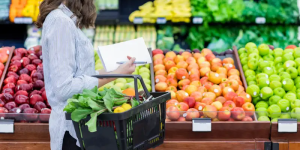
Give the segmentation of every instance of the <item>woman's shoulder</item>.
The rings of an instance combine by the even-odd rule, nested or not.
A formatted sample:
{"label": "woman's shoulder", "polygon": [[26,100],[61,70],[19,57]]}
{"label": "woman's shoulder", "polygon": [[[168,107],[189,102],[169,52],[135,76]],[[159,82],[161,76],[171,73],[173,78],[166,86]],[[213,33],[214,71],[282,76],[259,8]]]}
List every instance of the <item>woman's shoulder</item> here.
{"label": "woman's shoulder", "polygon": [[62,24],[70,24],[70,25],[74,24],[71,18],[64,14],[61,10],[57,9],[56,9],[52,11],[47,15],[47,16],[44,22],[43,26],[47,26],[49,24],[53,24],[53,22],[58,22]]}

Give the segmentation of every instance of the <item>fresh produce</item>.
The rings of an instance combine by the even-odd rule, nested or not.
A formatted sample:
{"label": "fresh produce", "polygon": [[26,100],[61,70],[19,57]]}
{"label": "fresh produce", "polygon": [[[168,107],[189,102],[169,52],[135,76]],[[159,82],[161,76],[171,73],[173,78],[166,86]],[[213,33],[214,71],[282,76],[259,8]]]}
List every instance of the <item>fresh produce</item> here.
{"label": "fresh produce", "polygon": [[[137,100],[136,100],[134,96],[127,96],[124,94],[117,91],[112,88],[110,89],[104,88],[104,90],[103,91],[99,91],[97,87],[94,88],[90,90],[86,89],[85,88],[81,94],[79,94],[73,95],[73,97],[67,100],[67,104],[63,111],[65,111],[69,113],[71,113],[71,119],[76,122],[78,122],[83,119],[85,119],[89,114],[90,116],[90,120],[84,125],[87,125],[90,132],[96,132],[97,130],[97,117],[101,114],[106,112],[111,113],[121,113],[131,109],[132,107],[136,107],[141,103]],[[143,95],[145,94],[141,93],[139,99],[140,97],[140,101],[144,101],[146,99]]]}
{"label": "fresh produce", "polygon": [[[262,44],[258,46],[254,43],[251,42],[246,44],[244,48],[240,48],[238,52],[242,65],[243,65],[243,69],[248,85],[251,84],[247,89],[246,92],[254,97],[256,99],[253,101],[256,105],[256,109],[263,108],[267,109],[267,113],[258,113],[258,117],[260,118],[263,116],[268,116],[274,121],[281,118],[287,118],[287,115],[296,118],[295,111],[299,106],[298,103],[300,96],[298,88],[300,88],[299,84],[300,78],[300,73],[299,71],[300,67],[297,63],[297,59],[300,58],[298,54],[300,48],[293,45],[289,45],[284,50],[280,48],[276,48],[273,50],[266,44]],[[258,110],[264,112],[266,110]],[[265,118],[260,120],[266,120]]]}
{"label": "fresh produce", "polygon": [[139,10],[137,10],[131,13],[129,17],[129,21],[134,22],[135,17],[142,17],[144,23],[155,23],[157,22],[157,18],[164,18],[173,22],[184,22],[188,23],[190,22],[191,12],[190,1],[188,0],[167,0],[169,1],[163,0],[156,0],[153,2],[150,1],[139,7]]}
{"label": "fresh produce", "polygon": [[[25,115],[22,121],[36,122],[34,121],[48,122],[47,118],[51,112],[50,106],[47,100],[46,93],[44,86],[43,66],[41,58],[39,59],[43,52],[38,48],[40,47],[35,47],[34,50],[28,50],[21,48],[15,50],[8,69],[8,72],[5,79],[4,79],[2,91],[0,95],[0,107],[4,107],[11,113],[15,113],[17,109],[14,108],[19,108],[21,111],[17,113],[30,113]],[[47,115],[43,115],[43,118],[39,118],[38,115],[31,115],[33,113],[49,114]],[[42,110],[47,108],[47,111],[42,111]],[[11,114],[7,116],[13,117]]]}
{"label": "fresh produce", "polygon": [[14,2],[13,0],[10,6],[10,12],[9,17],[11,22],[14,22],[14,19],[17,17],[27,17],[32,18],[33,21],[37,21],[37,19],[39,12],[39,4],[40,4],[42,0],[29,0],[25,1],[21,0],[22,1],[16,0]]}
{"label": "fresh produce", "polygon": [[240,72],[235,68],[233,58],[225,58],[222,60],[214,55],[210,49],[203,49],[200,54],[196,49],[194,53],[187,51],[182,52],[177,55],[174,51],[169,51],[162,55],[162,50],[153,52],[153,56],[155,76],[155,90],[159,92],[171,92],[171,99],[166,102],[167,116],[171,121],[182,121],[184,120],[189,121],[194,118],[205,117],[211,118],[215,121],[221,120],[226,121],[233,119],[237,121],[241,121],[248,115],[251,119],[248,118],[244,119],[252,122],[255,109],[253,104],[251,102],[251,96],[244,91],[240,77]]}

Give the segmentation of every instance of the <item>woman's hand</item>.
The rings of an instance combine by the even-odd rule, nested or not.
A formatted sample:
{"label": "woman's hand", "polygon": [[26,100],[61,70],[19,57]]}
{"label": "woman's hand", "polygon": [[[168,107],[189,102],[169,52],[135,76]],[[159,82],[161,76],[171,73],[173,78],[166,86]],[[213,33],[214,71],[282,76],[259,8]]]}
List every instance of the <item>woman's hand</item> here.
{"label": "woman's hand", "polygon": [[127,56],[127,57],[129,61],[119,66],[119,68],[115,71],[119,74],[132,74],[135,70],[136,65],[134,63],[136,59],[133,57],[133,58],[129,56]]}

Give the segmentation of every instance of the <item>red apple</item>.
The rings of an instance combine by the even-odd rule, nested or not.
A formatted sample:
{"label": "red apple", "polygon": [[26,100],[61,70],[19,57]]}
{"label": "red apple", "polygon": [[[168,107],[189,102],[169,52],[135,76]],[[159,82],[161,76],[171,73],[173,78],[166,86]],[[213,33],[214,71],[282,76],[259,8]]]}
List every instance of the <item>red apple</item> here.
{"label": "red apple", "polygon": [[196,102],[194,98],[192,97],[186,97],[184,100],[184,102],[188,104],[189,108],[193,108],[194,107]]}
{"label": "red apple", "polygon": [[230,108],[226,107],[223,107],[219,110],[218,115],[218,119],[221,121],[226,121],[230,119],[231,115],[231,113]]}
{"label": "red apple", "polygon": [[245,113],[243,109],[244,108],[238,107],[236,107],[231,110],[231,111],[233,119],[240,121],[245,117]]}

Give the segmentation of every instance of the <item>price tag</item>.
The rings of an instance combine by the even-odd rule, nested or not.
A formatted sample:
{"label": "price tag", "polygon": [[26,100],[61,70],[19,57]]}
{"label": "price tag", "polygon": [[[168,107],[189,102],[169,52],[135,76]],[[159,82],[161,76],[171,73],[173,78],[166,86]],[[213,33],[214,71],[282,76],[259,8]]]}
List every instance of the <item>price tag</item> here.
{"label": "price tag", "polygon": [[286,132],[291,133],[291,132],[293,133],[297,132],[297,119],[278,119],[278,132],[283,132],[288,133]]}
{"label": "price tag", "polygon": [[156,24],[166,24],[167,21],[165,17],[158,17],[156,22],[158,23]]}
{"label": "price tag", "polygon": [[23,18],[15,18],[14,21],[15,24],[32,24],[33,22],[32,18],[25,18],[21,17]]}
{"label": "price tag", "polygon": [[143,18],[141,17],[135,17],[133,21],[134,24],[143,24]]}
{"label": "price tag", "polygon": [[0,122],[0,133],[14,133],[14,120],[10,119],[1,119]]}
{"label": "price tag", "polygon": [[203,22],[203,18],[201,17],[194,17],[193,20],[193,24],[202,24]]}
{"label": "price tag", "polygon": [[211,132],[211,119],[209,118],[194,118],[192,121],[192,131],[195,132]]}
{"label": "price tag", "polygon": [[266,18],[264,17],[257,17],[255,20],[256,23],[259,24],[265,24],[266,22]]}

